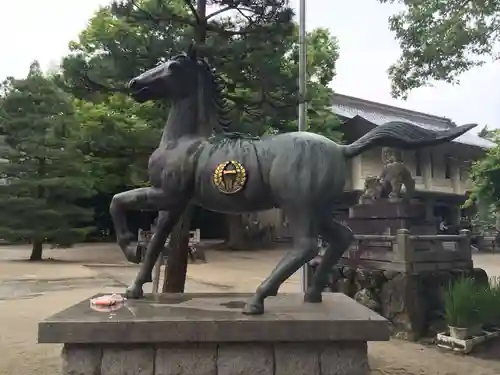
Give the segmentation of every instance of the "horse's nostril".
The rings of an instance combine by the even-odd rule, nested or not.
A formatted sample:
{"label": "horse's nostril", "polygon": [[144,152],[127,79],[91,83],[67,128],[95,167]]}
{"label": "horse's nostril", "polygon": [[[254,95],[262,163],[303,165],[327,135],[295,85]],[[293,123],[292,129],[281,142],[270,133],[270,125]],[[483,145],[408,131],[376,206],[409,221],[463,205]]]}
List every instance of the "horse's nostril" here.
{"label": "horse's nostril", "polygon": [[136,79],[131,79],[128,84],[129,89],[130,88],[134,88],[135,85],[136,87],[137,81]]}

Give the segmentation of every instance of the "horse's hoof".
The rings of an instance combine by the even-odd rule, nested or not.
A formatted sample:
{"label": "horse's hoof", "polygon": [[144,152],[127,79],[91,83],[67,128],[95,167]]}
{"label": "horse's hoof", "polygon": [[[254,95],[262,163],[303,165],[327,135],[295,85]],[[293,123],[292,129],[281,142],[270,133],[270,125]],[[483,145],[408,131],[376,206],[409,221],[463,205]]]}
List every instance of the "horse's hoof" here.
{"label": "horse's hoof", "polygon": [[243,314],[248,315],[262,315],[264,312],[264,304],[262,303],[247,303],[244,307],[242,311]]}
{"label": "horse's hoof", "polygon": [[139,299],[143,297],[144,295],[144,293],[142,287],[138,285],[131,285],[126,289],[125,294],[126,298],[131,299]]}
{"label": "horse's hoof", "polygon": [[138,250],[137,246],[127,246],[125,247],[121,247],[122,250],[125,255],[126,259],[130,262],[136,264],[140,264],[140,263],[142,259],[140,248]]}
{"label": "horse's hoof", "polygon": [[322,294],[321,292],[311,291],[307,291],[304,295],[304,302],[309,303],[321,303],[322,301]]}
{"label": "horse's hoof", "polygon": [[118,241],[117,241],[120,248],[128,261],[135,264],[139,264],[141,260],[142,250],[141,252],[141,247],[136,245],[137,244],[132,244],[133,235],[130,232],[122,236],[119,236]]}

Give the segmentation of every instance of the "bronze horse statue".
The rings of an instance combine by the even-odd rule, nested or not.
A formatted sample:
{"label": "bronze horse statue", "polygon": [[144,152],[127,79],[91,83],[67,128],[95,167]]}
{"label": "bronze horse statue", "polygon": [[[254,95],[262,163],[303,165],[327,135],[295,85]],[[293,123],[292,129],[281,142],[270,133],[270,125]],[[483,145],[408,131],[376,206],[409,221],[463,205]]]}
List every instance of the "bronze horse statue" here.
{"label": "bronze horse statue", "polygon": [[132,79],[129,83],[130,94],[138,102],[167,99],[171,106],[160,144],[150,157],[148,169],[151,187],[139,188],[114,195],[109,209],[115,225],[118,244],[129,261],[139,263],[126,222],[126,210],[160,210],[157,231],[151,242],[137,276],[126,292],[127,298],[142,298],[144,284],[151,281],[152,270],[166,239],[188,204],[193,203],[206,209],[224,213],[246,213],[278,207],[283,210],[289,221],[294,238],[293,248],[260,285],[243,310],[244,314],[263,314],[265,297],[275,296],[283,283],[302,266],[315,257],[318,251],[317,240],[318,234],[329,244],[304,296],[304,302],[318,303],[322,301],[322,293],[329,273],[353,240],[352,230],[334,219],[332,214],[335,203],[343,193],[347,170],[346,161],[367,150],[380,146],[404,149],[416,149],[449,141],[471,129],[474,125],[466,125],[442,132],[426,130],[407,123],[393,122],[377,127],[350,145],[341,145],[323,136],[308,132],[293,132],[264,137],[260,139],[224,132],[227,124],[221,92],[215,73],[206,61],[191,53],[180,54]]}

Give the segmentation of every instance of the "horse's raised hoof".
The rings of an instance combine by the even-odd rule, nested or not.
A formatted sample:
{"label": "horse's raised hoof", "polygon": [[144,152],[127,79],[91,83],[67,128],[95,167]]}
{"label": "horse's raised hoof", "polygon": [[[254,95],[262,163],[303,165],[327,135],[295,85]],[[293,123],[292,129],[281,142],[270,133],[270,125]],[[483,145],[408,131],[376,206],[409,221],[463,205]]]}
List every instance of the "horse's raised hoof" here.
{"label": "horse's raised hoof", "polygon": [[262,315],[264,312],[264,305],[261,301],[260,303],[247,303],[244,307],[242,311],[243,314],[248,315]]}
{"label": "horse's raised hoof", "polygon": [[118,244],[123,253],[128,261],[135,264],[139,264],[141,262],[142,254],[141,247],[134,244],[132,244],[133,236],[130,232],[118,238]]}
{"label": "horse's raised hoof", "polygon": [[322,294],[321,292],[311,291],[307,291],[304,295],[304,302],[309,303],[321,303],[322,301]]}
{"label": "horse's raised hoof", "polygon": [[133,284],[126,289],[125,293],[125,297],[129,299],[139,299],[143,297],[144,296],[144,292],[143,291],[142,286],[141,286],[134,284]]}

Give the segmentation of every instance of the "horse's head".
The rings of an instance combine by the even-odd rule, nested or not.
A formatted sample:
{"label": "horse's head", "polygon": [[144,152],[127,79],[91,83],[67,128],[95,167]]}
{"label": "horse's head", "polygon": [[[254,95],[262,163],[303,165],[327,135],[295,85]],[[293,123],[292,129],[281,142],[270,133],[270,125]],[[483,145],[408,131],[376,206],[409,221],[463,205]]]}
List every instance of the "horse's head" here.
{"label": "horse's head", "polygon": [[[132,97],[138,102],[144,102],[152,100],[165,99],[173,103],[186,99],[188,106],[193,108],[197,117],[196,126],[200,124],[199,117],[210,120],[202,121],[202,125],[218,132],[226,129],[230,122],[227,116],[227,112],[221,86],[215,73],[207,61],[198,57],[194,49],[190,49],[188,53],[179,54],[132,79],[128,85]],[[196,101],[197,105],[192,107],[190,101]],[[201,132],[205,134],[208,130]]]}
{"label": "horse's head", "polygon": [[183,53],[175,56],[166,62],[162,63],[151,69],[130,80],[129,84],[130,94],[137,102],[143,102],[165,98],[172,100],[184,98],[194,91],[196,87],[197,73],[200,62],[193,51],[187,54]]}

